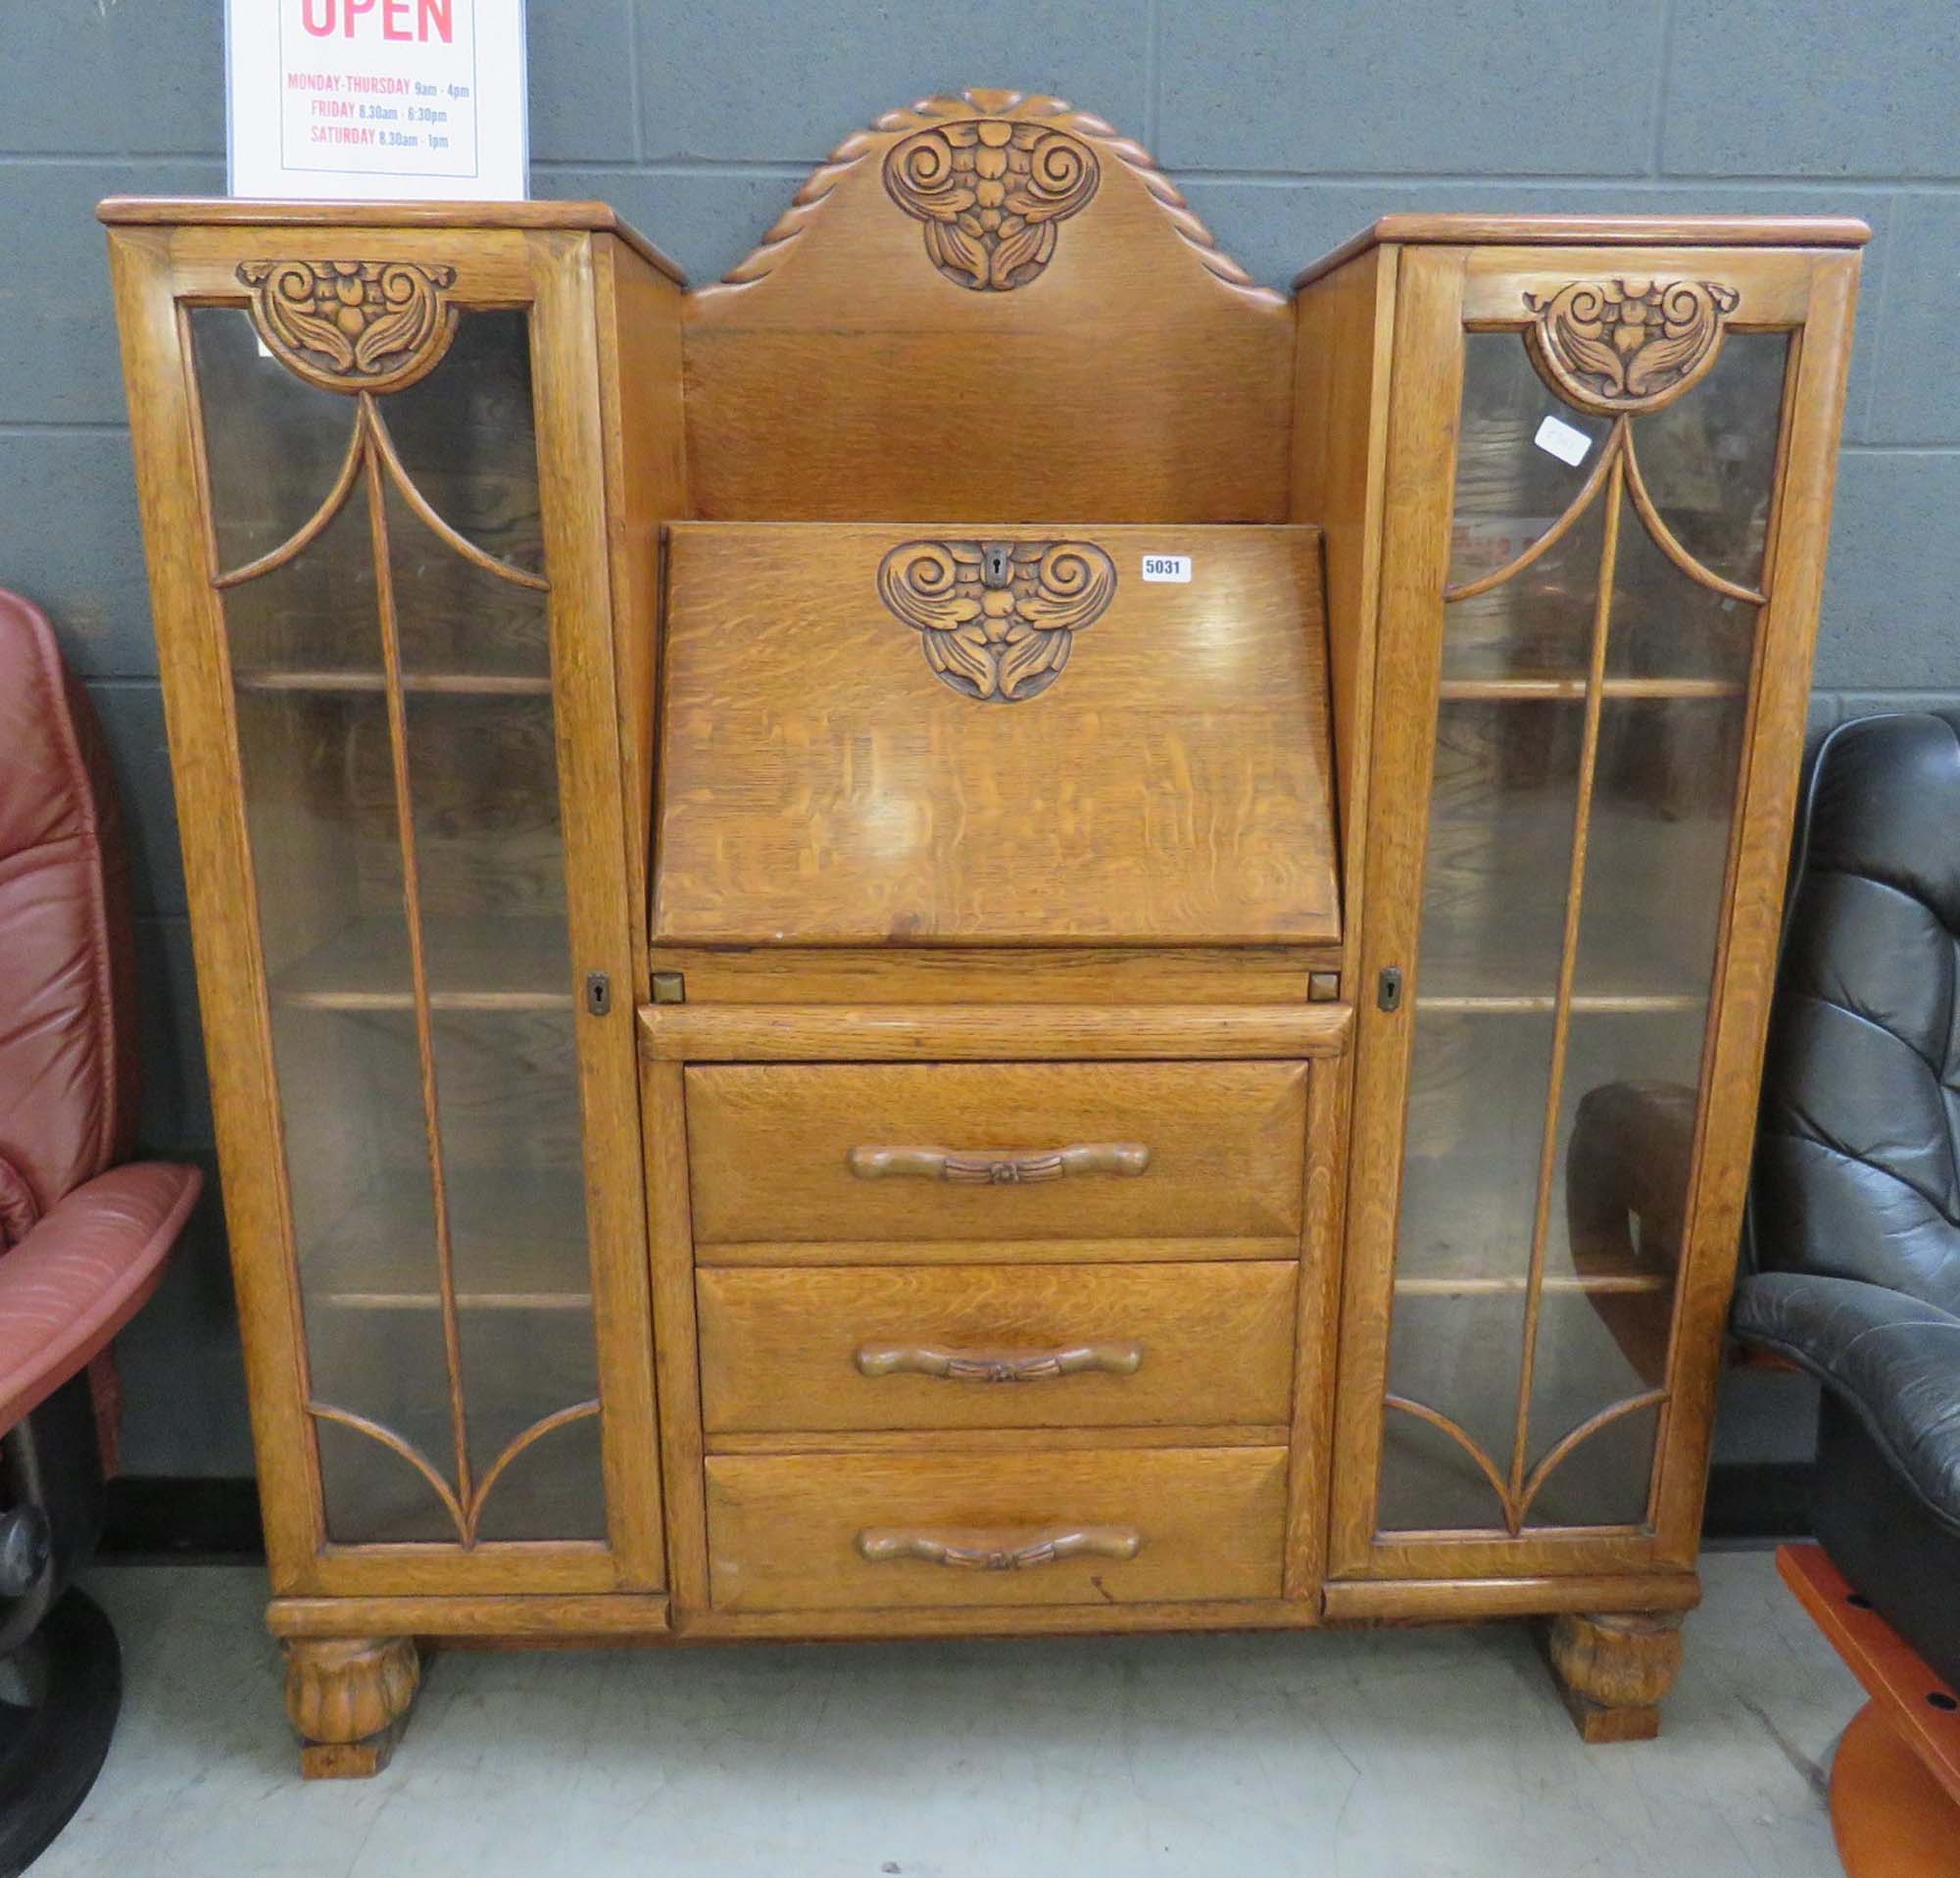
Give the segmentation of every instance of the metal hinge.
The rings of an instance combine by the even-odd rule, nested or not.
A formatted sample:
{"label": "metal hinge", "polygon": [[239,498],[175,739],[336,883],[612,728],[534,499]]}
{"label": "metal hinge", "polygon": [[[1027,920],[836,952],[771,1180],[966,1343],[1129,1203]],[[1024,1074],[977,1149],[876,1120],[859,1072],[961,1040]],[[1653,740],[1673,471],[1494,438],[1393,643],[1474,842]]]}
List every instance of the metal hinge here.
{"label": "metal hinge", "polygon": [[1385,1013],[1393,1013],[1398,1009],[1402,1001],[1403,979],[1401,970],[1397,967],[1390,966],[1382,969],[1378,978],[1378,1008]]}
{"label": "metal hinge", "polygon": [[588,1012],[595,1016],[604,1016],[610,1012],[612,1005],[612,994],[609,974],[601,972],[588,973],[585,982],[585,1001]]}

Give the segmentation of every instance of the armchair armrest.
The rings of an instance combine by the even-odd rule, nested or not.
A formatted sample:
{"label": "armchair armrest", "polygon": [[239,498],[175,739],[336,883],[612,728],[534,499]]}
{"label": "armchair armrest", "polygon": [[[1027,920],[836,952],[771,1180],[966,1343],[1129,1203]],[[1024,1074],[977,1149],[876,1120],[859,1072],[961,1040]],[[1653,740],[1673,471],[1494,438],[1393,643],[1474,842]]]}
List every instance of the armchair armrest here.
{"label": "armchair armrest", "polygon": [[1960,1318],[1901,1292],[1853,1280],[1805,1273],[1770,1272],[1745,1278],[1738,1290],[1732,1326],[1738,1337],[1787,1356],[1815,1376],[1846,1404],[1888,1461],[1935,1518],[1960,1533]]}
{"label": "armchair armrest", "polygon": [[202,1186],[202,1175],[195,1166],[142,1161],[117,1167],[74,1189],[38,1221],[13,1249],[0,1256],[0,1433],[11,1427],[85,1365],[149,1298]]}

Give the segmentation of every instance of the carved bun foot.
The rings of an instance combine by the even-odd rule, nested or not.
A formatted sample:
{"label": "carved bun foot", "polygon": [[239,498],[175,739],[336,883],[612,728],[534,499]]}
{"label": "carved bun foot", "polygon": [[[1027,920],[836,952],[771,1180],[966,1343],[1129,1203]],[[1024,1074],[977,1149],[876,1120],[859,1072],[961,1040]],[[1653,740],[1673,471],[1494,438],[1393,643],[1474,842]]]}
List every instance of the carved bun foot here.
{"label": "carved bun foot", "polygon": [[307,1779],[369,1777],[385,1767],[418,1688],[420,1671],[416,1644],[410,1638],[339,1640],[291,1639],[287,1641],[286,1702],[289,1717],[302,1739],[301,1769]]}
{"label": "carved bun foot", "polygon": [[1552,1670],[1580,1734],[1590,1744],[1653,1739],[1660,1729],[1659,1704],[1671,1690],[1682,1662],[1681,1613],[1624,1615],[1560,1614],[1552,1622],[1544,1639]]}

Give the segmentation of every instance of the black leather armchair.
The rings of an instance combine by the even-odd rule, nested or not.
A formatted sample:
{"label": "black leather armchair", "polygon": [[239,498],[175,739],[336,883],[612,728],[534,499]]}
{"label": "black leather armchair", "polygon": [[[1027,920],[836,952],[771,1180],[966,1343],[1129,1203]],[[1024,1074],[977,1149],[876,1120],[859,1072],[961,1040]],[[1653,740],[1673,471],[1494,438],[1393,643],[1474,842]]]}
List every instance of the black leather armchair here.
{"label": "black leather armchair", "polygon": [[1738,1336],[1793,1359],[1825,1384],[1813,1503],[1816,1535],[1840,1571],[1945,1682],[1960,1683],[1960,714],[1868,717],[1839,726],[1820,752],[1805,806],[1806,828],[1786,934],[1764,1080],[1751,1203],[1749,1264],[1734,1309]]}

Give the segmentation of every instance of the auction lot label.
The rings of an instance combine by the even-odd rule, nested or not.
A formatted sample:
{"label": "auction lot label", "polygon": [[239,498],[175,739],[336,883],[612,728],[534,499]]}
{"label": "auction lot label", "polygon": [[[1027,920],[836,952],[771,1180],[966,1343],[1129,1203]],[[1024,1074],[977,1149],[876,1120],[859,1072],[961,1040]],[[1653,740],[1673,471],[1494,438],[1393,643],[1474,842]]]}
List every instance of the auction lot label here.
{"label": "auction lot label", "polygon": [[227,0],[229,186],[234,195],[294,199],[520,199],[528,193],[523,0]]}

